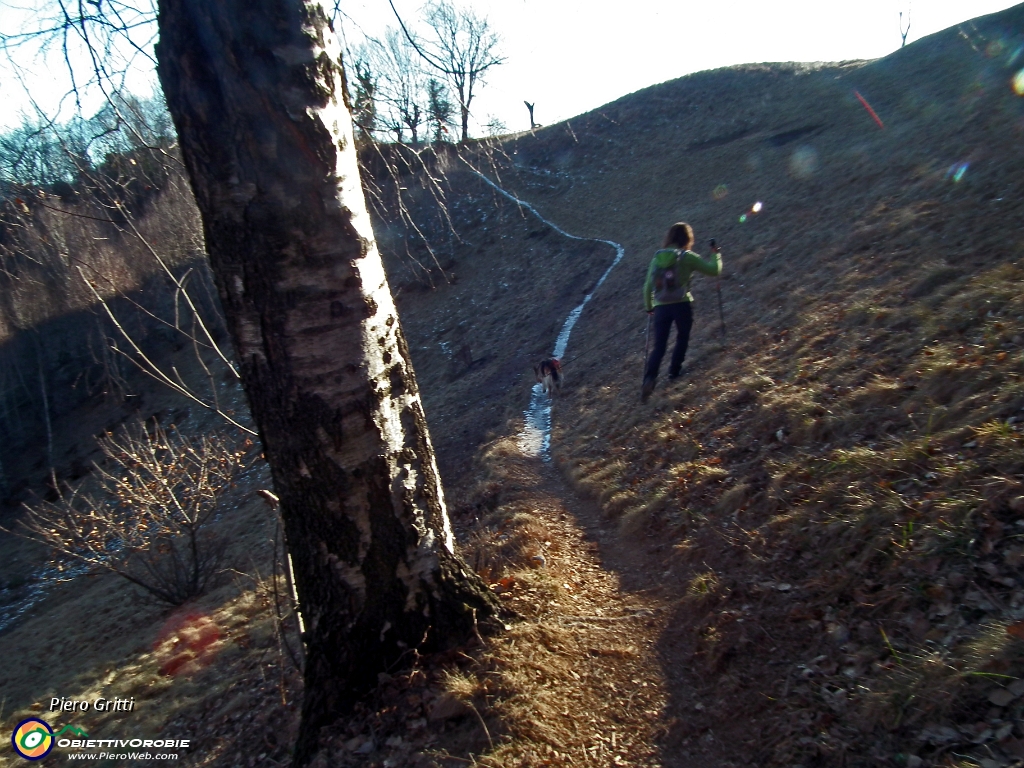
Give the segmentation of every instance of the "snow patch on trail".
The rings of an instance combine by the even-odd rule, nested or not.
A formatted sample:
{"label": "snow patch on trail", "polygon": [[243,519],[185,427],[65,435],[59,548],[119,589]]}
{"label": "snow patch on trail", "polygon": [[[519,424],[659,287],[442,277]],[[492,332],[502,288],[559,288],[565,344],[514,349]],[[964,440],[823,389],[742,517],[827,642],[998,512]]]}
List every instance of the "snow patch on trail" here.
{"label": "snow patch on trail", "polygon": [[[616,250],[615,257],[590,292],[585,295],[581,303],[570,312],[558,335],[552,356],[560,360],[564,357],[572,330],[586,305],[624,255],[624,247],[615,241],[577,236],[569,233],[544,217],[531,204],[516,197],[499,186],[463,159],[472,172],[505,197],[528,210],[541,221],[565,237],[575,240],[605,243]],[[537,383],[532,388],[530,404],[524,414],[524,428],[516,439],[520,450],[527,455],[539,456],[545,461],[551,461],[550,448],[552,417],[551,410],[551,400],[543,391],[541,384]]]}
{"label": "snow patch on trail", "polygon": [[[23,587],[0,590],[0,599],[4,599],[6,604],[0,607],[0,633],[13,625],[32,608],[41,602],[52,588],[61,582],[70,580],[89,572],[89,567],[82,565],[78,565],[60,570],[50,564],[35,571],[27,578]],[[4,594],[9,589],[12,595],[9,602]]]}

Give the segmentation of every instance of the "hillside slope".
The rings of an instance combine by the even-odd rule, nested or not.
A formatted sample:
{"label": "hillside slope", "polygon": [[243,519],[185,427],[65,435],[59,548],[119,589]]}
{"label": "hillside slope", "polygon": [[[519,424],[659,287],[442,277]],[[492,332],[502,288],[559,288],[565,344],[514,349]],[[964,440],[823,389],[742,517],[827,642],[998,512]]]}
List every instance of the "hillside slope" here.
{"label": "hillside slope", "polygon": [[[638,92],[581,117],[480,148],[469,160],[569,232],[622,242],[628,254],[584,312],[567,352],[568,392],[555,406],[555,461],[649,557],[648,576],[636,572],[637,588],[658,589],[678,603],[658,645],[671,693],[661,758],[666,765],[692,765],[687,753],[715,746],[720,764],[793,765],[947,764],[958,753],[1003,763],[1024,753],[1019,677],[1024,673],[1024,520],[1020,423],[1024,416],[1024,302],[1021,298],[1024,100],[1021,95],[1023,6],[931,36],[880,61],[821,65],[754,65],[702,73]],[[695,280],[697,324],[684,382],[660,388],[646,407],[638,402],[645,324],[639,292],[647,262],[669,223],[691,221],[701,242],[717,237],[728,267],[721,285],[728,334],[719,329],[714,280]],[[486,293],[486,311],[498,317],[547,314],[533,305],[534,279],[523,275],[508,296]],[[475,323],[465,336],[500,355],[553,346],[554,336],[514,340]],[[464,215],[455,225],[505,234],[501,263],[516,262],[531,241]],[[592,261],[578,253],[576,266],[552,262],[555,285],[579,285]],[[444,386],[416,359],[424,391],[437,393]],[[504,413],[523,408],[526,386],[518,387]],[[434,421],[443,457],[449,421]],[[421,334],[410,298],[406,327]],[[459,289],[478,296],[481,284],[460,280]],[[475,310],[448,304],[469,324]],[[495,258],[484,240],[475,257]],[[445,287],[421,300],[444,302]],[[564,297],[560,319],[578,302]]]}
{"label": "hillside slope", "polygon": [[[412,668],[381,676],[381,688],[349,717],[328,730],[315,766],[645,766],[663,768],[766,766],[1004,766],[1024,759],[1024,465],[1020,429],[1024,421],[1024,194],[1024,6],[934,35],[877,62],[761,64],[701,73],[640,91],[566,123],[459,147],[372,147],[363,158],[377,234],[412,353],[461,551],[509,607],[507,630],[432,659],[411,652]],[[0,634],[0,649],[13,671],[0,685],[12,726],[56,696],[138,695],[140,732],[194,737],[186,766],[286,764],[302,688],[290,651],[296,628],[278,621],[284,589],[273,517],[252,492],[269,482],[258,461],[230,493],[218,529],[231,536],[234,579],[177,613],[139,603],[129,587],[105,576],[68,582]],[[720,330],[715,281],[695,279],[697,321],[684,377],[639,403],[645,321],[639,292],[648,261],[668,225],[682,218],[723,246],[727,268],[720,285],[727,333]],[[518,441],[537,361],[550,353],[568,314],[592,291],[565,353],[566,386],[554,405],[553,461],[524,453]],[[156,390],[139,414],[201,433],[215,425]],[[569,239],[489,186],[474,168],[574,235],[622,243],[627,254],[597,291],[593,289],[616,253],[605,243]],[[98,716],[77,723],[104,737],[121,727],[117,719]],[[129,416],[113,406],[87,415],[114,426]],[[60,437],[83,457],[94,447],[71,431]],[[223,383],[225,402],[244,412],[238,388]],[[36,663],[40,646],[62,658],[60,666]]]}

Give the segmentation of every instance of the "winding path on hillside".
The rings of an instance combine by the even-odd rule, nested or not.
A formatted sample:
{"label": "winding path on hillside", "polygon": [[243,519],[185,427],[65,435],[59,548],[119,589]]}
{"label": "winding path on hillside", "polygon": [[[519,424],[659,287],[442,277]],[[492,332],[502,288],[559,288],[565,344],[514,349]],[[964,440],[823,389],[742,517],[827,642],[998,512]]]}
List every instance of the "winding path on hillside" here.
{"label": "winding path on hillside", "polygon": [[[527,743],[519,755],[546,765],[643,766],[650,768],[727,768],[730,749],[711,731],[694,733],[676,717],[681,699],[698,712],[704,707],[684,682],[689,659],[663,640],[678,599],[664,589],[666,559],[651,553],[658,543],[624,535],[603,514],[597,501],[579,496],[550,457],[551,401],[535,384],[523,431],[500,442],[503,495],[500,509],[535,545],[533,561],[541,564],[541,589],[532,580],[512,579],[500,592],[501,600],[526,618],[496,643],[495,655],[501,660],[506,652],[508,670],[522,663],[513,648],[530,649],[530,662],[542,671],[534,685],[518,692],[530,702],[517,716],[510,706],[500,715]],[[616,255],[592,289],[564,320],[552,355],[562,359],[582,310],[624,255],[624,246],[611,240],[574,236],[544,217],[534,206],[499,186],[464,160],[467,166],[498,193],[521,206],[564,237],[608,244]],[[517,536],[507,530],[500,536]]]}
{"label": "winding path on hillside", "polygon": [[[546,225],[565,237],[574,240],[606,244],[615,250],[616,255],[594,286],[584,297],[581,303],[572,310],[565,320],[557,337],[552,356],[557,359],[562,360],[567,348],[570,335],[584,308],[625,254],[624,246],[611,240],[573,235],[546,218],[530,203],[519,198],[497,184],[459,155],[460,159],[471,171],[500,194],[530,212]],[[545,461],[550,461],[550,442],[552,422],[551,400],[543,391],[542,387],[538,382],[532,388],[530,405],[524,415],[524,428],[519,437],[519,447],[525,454],[538,455]]]}

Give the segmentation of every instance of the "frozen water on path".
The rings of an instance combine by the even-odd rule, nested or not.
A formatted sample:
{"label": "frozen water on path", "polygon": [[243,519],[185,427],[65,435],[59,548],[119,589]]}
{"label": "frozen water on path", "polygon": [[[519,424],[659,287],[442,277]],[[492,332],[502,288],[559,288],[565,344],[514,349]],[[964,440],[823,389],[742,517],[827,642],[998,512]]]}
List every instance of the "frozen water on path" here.
{"label": "frozen water on path", "polygon": [[[467,166],[497,192],[533,213],[536,217],[560,234],[570,239],[603,243],[615,248],[616,256],[589,293],[585,295],[581,303],[570,312],[558,335],[552,356],[560,360],[564,357],[571,332],[586,305],[624,255],[624,247],[614,241],[576,236],[567,232],[545,218],[530,204],[516,197],[496,184],[463,159]],[[520,450],[526,455],[538,455],[545,461],[550,461],[551,417],[551,399],[543,392],[541,383],[533,385],[529,407],[524,413],[525,425],[517,440]]]}
{"label": "frozen water on path", "polygon": [[17,588],[8,588],[18,597],[12,597],[8,603],[6,597],[0,591],[0,599],[4,599],[6,604],[0,606],[0,633],[12,626],[33,607],[42,602],[52,587],[61,582],[67,581],[87,573],[90,568],[80,564],[60,570],[51,565],[39,569],[26,579],[24,586]]}

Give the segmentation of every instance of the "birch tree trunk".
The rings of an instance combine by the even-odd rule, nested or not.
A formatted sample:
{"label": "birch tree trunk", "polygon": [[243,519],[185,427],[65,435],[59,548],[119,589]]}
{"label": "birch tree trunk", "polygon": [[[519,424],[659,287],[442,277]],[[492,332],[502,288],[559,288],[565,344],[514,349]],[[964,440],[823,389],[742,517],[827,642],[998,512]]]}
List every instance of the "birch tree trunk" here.
{"label": "birch tree trunk", "polygon": [[159,0],[159,73],[202,217],[208,252],[240,363],[243,380],[280,501],[305,631],[305,696],[295,761],[302,766],[315,754],[320,727],[344,712],[412,647],[427,651],[460,643],[497,607],[494,596],[455,554],[436,465],[409,355],[372,233],[359,178],[339,47],[321,5],[300,0]]}

